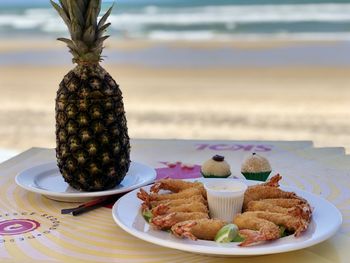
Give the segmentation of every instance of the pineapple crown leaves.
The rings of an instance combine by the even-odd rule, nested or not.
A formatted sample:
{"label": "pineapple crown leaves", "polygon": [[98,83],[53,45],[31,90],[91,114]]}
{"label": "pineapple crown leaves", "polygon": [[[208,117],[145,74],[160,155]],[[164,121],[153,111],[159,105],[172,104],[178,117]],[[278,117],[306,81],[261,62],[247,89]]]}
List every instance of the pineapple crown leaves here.
{"label": "pineapple crown leaves", "polygon": [[67,26],[71,36],[71,39],[65,38],[58,38],[58,40],[64,42],[68,47],[73,56],[73,63],[96,63],[102,60],[101,55],[103,48],[103,42],[110,36],[104,34],[111,23],[106,23],[108,18],[112,11],[114,3],[106,12],[98,22],[98,16],[101,10],[101,6],[102,0],[59,0],[59,4],[51,0],[50,0],[51,4],[61,17]]}

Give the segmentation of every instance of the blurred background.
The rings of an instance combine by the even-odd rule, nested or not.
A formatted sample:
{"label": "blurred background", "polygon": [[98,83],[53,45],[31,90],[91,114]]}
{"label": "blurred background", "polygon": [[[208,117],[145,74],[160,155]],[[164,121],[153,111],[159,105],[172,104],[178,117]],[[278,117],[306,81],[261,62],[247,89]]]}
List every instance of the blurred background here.
{"label": "blurred background", "polygon": [[[112,75],[120,85],[124,95],[130,136],[134,138],[153,138],[259,140],[313,140],[316,146],[342,146],[350,151],[350,0],[331,1],[327,0],[116,0],[110,20],[112,24],[109,33],[112,37],[107,41],[103,65]],[[63,77],[73,66],[67,48],[54,39],[68,35],[65,26],[47,0],[0,0],[0,141],[0,160],[31,147],[55,147],[55,129],[54,102],[59,83]],[[103,7],[104,11],[111,5],[111,1],[104,1]]]}

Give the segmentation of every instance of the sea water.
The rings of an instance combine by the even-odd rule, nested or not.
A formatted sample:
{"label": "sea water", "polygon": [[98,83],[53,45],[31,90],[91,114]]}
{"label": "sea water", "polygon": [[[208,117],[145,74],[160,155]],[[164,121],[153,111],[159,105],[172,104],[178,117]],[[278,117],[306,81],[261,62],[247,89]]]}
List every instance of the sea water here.
{"label": "sea water", "polygon": [[[249,39],[272,38],[301,39],[314,39],[318,40],[329,39],[350,40],[350,0],[329,1],[325,0],[116,0],[114,9],[110,19],[112,23],[109,33],[115,37],[124,38],[134,38],[164,40],[223,40],[237,38]],[[0,0],[0,37],[17,37],[25,36],[49,38],[66,35],[66,28],[50,5],[48,0]],[[104,1],[103,10],[112,4],[111,1]]]}

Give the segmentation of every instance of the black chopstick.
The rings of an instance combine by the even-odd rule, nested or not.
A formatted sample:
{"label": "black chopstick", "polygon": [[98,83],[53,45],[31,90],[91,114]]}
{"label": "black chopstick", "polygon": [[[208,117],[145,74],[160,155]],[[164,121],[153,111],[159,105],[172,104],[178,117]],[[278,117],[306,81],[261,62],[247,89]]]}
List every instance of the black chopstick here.
{"label": "black chopstick", "polygon": [[71,214],[74,216],[90,211],[94,209],[113,202],[117,201],[123,194],[117,194],[119,195],[108,196],[102,197],[95,200],[90,201],[78,206],[78,207],[63,209],[61,210],[61,214]]}

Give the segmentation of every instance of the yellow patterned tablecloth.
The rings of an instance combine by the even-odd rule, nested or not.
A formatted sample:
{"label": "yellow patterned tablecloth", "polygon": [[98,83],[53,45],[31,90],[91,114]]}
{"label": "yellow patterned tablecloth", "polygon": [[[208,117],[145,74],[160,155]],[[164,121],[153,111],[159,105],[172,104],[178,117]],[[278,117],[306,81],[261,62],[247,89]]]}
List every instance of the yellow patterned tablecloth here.
{"label": "yellow patterned tablecloth", "polygon": [[[318,245],[298,251],[273,255],[242,258],[223,258],[203,256],[165,248],[142,241],[126,233],[115,224],[109,208],[100,208],[80,216],[61,215],[59,210],[73,206],[67,203],[52,201],[40,195],[28,192],[16,186],[14,179],[17,173],[32,166],[55,160],[54,150],[33,148],[0,165],[0,227],[0,262],[182,262],[281,262],[349,262],[350,234],[350,182],[349,178],[350,158],[345,155],[343,148],[312,148],[312,142],[211,141],[147,140],[132,140],[132,159],[159,168],[164,167],[164,162],[178,162],[200,164],[214,154],[219,153],[225,156],[232,167],[233,174],[239,174],[240,165],[244,157],[253,152],[260,152],[269,158],[274,171],[283,174],[283,184],[294,186],[319,194],[337,206],[343,215],[343,224],[339,232],[332,238]],[[16,226],[26,223],[27,233],[16,233]],[[12,234],[1,231],[7,228]]]}

